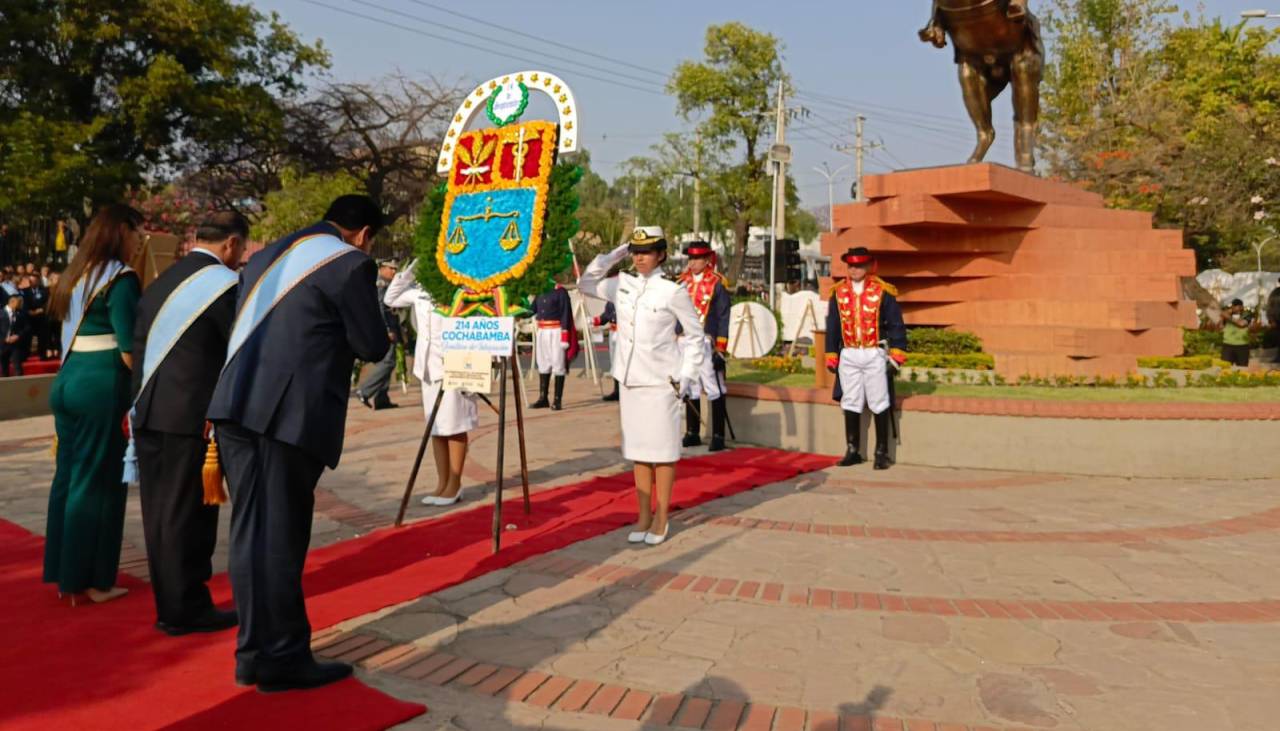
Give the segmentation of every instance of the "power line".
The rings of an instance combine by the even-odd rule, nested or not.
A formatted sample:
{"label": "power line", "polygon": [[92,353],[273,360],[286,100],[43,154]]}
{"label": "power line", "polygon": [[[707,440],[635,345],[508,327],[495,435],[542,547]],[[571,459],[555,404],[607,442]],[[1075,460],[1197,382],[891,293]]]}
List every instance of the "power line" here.
{"label": "power line", "polygon": [[528,33],[512,27],[496,24],[489,20],[465,14],[443,6],[423,0],[409,0],[415,4],[437,10],[459,18],[483,24],[487,27],[498,29],[518,36],[547,44],[559,48],[649,73],[667,79],[668,73],[589,51],[573,45],[562,43],[537,35]]}
{"label": "power line", "polygon": [[[431,32],[394,23],[384,19],[329,4],[320,0],[303,0],[303,2],[337,12],[437,40],[484,52],[490,55],[501,56],[522,62],[538,65],[543,63],[547,57],[540,59],[534,59],[495,49],[491,46],[482,46]],[[650,94],[666,97],[667,93],[651,88],[641,87],[611,78],[603,77],[575,69],[575,75]],[[423,23],[432,22],[361,0],[354,0],[364,5],[389,13],[408,17]],[[580,64],[566,59],[554,59],[575,67]]]}

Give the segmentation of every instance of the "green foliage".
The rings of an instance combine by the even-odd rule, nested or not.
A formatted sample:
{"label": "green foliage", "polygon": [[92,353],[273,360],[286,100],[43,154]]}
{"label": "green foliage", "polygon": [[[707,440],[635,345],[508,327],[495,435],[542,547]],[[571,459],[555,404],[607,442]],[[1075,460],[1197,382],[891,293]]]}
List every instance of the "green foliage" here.
{"label": "green foliage", "polygon": [[1272,370],[1264,372],[1247,371],[1230,369],[1215,373],[1201,373],[1189,380],[1188,386],[1200,388],[1209,387],[1252,388],[1275,386],[1280,385],[1280,370]]}
{"label": "green foliage", "polygon": [[957,354],[909,352],[905,362],[905,367],[969,370],[992,370],[995,364],[993,355],[982,353],[965,353]]}
{"label": "green foliage", "polygon": [[[542,245],[539,252],[522,277],[504,285],[511,304],[523,303],[554,287],[554,277],[572,266],[570,242],[580,229],[576,214],[579,204],[577,185],[583,175],[582,167],[562,162],[553,168],[550,176]],[[414,241],[414,247],[418,262],[416,272],[417,279],[439,307],[451,305],[457,287],[447,280],[439,268],[436,257],[447,186],[443,184],[429,191],[420,211]]]}
{"label": "green foliage", "polygon": [[699,114],[702,118],[699,128],[707,156],[703,173],[708,208],[715,207],[734,231],[735,247],[727,272],[730,281],[737,281],[745,261],[748,228],[755,222],[767,220],[770,197],[770,181],[766,164],[768,142],[771,136],[778,84],[790,85],[781,63],[781,45],[777,37],[753,29],[737,21],[707,27],[703,61],[682,61],[674,71],[666,89],[677,98],[677,112],[687,119]]}
{"label": "green foliage", "polygon": [[912,354],[946,354],[953,355],[983,353],[982,340],[972,333],[960,331],[931,328],[913,328],[907,331],[908,349]]}
{"label": "green foliage", "polygon": [[1230,364],[1217,358],[1213,355],[1196,355],[1192,356],[1172,357],[1138,357],[1138,364],[1139,368],[1170,370],[1190,370],[1195,371],[1229,367]]}
{"label": "green foliage", "polygon": [[252,226],[251,235],[256,240],[270,242],[320,221],[332,201],[341,195],[364,192],[363,182],[350,175],[342,172],[304,175],[291,168],[281,174],[282,189],[268,193],[263,202],[265,211]]}
{"label": "green foliage", "polygon": [[119,200],[127,188],[213,154],[282,130],[281,100],[298,93],[304,73],[328,63],[322,47],[305,45],[274,16],[268,18],[248,5],[225,0],[77,0],[9,0],[0,11],[0,201],[0,211],[26,216],[42,213],[83,213],[82,201]]}
{"label": "green foliage", "polygon": [[[1202,267],[1236,263],[1253,255],[1249,243],[1273,232],[1268,225],[1277,212],[1266,209],[1280,199],[1280,176],[1269,161],[1280,156],[1280,57],[1275,52],[1280,29],[1259,24],[1227,24],[1185,14],[1181,23],[1171,22],[1178,5],[1167,0],[1052,0],[1042,12],[1050,52],[1045,72],[1042,153],[1050,174],[1079,182],[1104,196],[1112,206],[1151,211],[1160,226],[1182,228]],[[1260,209],[1272,215],[1271,219],[1254,219]]]}

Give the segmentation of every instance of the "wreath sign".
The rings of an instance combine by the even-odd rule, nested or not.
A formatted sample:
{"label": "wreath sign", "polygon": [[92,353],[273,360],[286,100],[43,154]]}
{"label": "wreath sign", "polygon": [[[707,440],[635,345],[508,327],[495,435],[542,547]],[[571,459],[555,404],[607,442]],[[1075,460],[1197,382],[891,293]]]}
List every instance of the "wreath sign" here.
{"label": "wreath sign", "polygon": [[[533,71],[506,75],[480,85],[462,104],[443,140],[437,171],[445,175],[446,183],[428,192],[421,209],[413,244],[419,261],[415,276],[447,317],[529,315],[526,303],[554,286],[554,276],[573,264],[569,241],[578,232],[576,185],[583,173],[577,166],[556,163],[559,152],[576,151],[576,109],[569,87],[553,75]],[[546,93],[556,102],[559,119],[518,122],[527,107],[531,89]],[[466,129],[481,108],[493,126]]]}

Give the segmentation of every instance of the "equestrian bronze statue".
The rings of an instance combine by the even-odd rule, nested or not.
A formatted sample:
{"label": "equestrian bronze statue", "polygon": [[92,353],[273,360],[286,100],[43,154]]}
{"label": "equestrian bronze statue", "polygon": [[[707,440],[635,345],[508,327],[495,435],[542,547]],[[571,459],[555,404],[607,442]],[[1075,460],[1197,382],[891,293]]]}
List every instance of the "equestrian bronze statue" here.
{"label": "equestrian bronze statue", "polygon": [[965,104],[977,132],[977,143],[968,163],[982,162],[995,139],[995,132],[992,122],[992,103],[1007,86],[1012,84],[1015,119],[1015,148],[1018,169],[1034,174],[1039,108],[1039,92],[1045,55],[1038,20],[1026,7],[1027,0],[933,0],[933,9],[929,24],[919,32],[920,39],[942,49],[949,35],[954,47]]}

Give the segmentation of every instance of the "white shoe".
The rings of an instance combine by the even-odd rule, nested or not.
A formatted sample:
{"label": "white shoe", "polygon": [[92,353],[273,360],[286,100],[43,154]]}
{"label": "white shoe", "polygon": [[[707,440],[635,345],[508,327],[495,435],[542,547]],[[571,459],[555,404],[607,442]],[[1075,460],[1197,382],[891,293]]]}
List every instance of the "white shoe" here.
{"label": "white shoe", "polygon": [[654,546],[659,545],[665,541],[669,533],[669,522],[663,534],[659,535],[654,533],[647,533],[644,538],[644,542],[648,545]]}
{"label": "white shoe", "polygon": [[440,507],[449,506],[453,505],[461,501],[463,497],[464,489],[460,489],[458,493],[452,497],[433,497],[432,505]]}
{"label": "white shoe", "polygon": [[433,506],[437,504],[438,497],[433,495],[429,495],[421,498],[421,504],[429,506]]}
{"label": "white shoe", "polygon": [[633,531],[628,534],[627,541],[634,544],[644,542],[648,533],[644,531]]}

